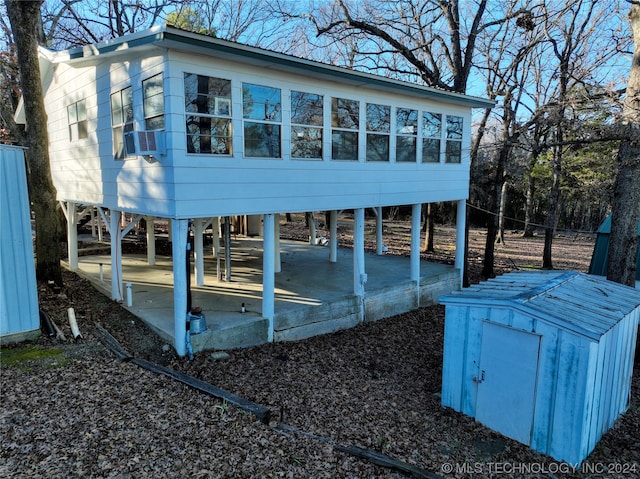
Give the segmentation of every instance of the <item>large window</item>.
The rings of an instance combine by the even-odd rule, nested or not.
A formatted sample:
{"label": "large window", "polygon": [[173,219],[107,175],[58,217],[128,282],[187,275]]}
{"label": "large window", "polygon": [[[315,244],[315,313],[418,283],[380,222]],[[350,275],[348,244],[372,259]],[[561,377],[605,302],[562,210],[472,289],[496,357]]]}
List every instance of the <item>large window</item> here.
{"label": "large window", "polygon": [[368,103],[366,106],[366,161],[389,161],[389,156],[390,120],[391,110],[389,106]]}
{"label": "large window", "polygon": [[142,82],[143,96],[143,106],[145,121],[145,130],[163,130],[165,125],[164,119],[164,103],[163,80],[162,74],[158,74]]}
{"label": "large window", "polygon": [[81,139],[85,139],[88,137],[86,107],[85,100],[81,100],[72,104],[67,107],[68,114],[69,136],[70,141],[76,141]]}
{"label": "large window", "polygon": [[396,111],[396,162],[415,162],[417,153],[418,110],[399,108]]}
{"label": "large window", "polygon": [[192,153],[200,153],[226,155],[232,154],[231,103],[231,81],[229,80],[188,73],[184,74],[185,95],[186,126],[187,134],[187,152]]}
{"label": "large window", "polygon": [[323,120],[323,95],[293,91],[291,93],[291,158],[322,158]]}
{"label": "large window", "polygon": [[463,118],[456,116],[446,116],[446,131],[447,135],[446,146],[446,163],[460,163],[461,161],[463,127]]}
{"label": "large window", "polygon": [[[135,147],[132,143],[125,146],[125,133],[134,131],[133,114],[133,103],[132,88],[128,87],[111,95],[111,115],[112,123],[113,151],[115,159],[123,159],[127,156],[127,152],[135,152]],[[133,137],[127,134],[127,142],[133,142]]]}
{"label": "large window", "polygon": [[337,160],[347,160],[358,161],[358,140],[359,118],[359,101],[340,98],[332,98],[331,114],[332,136],[332,159]]}
{"label": "large window", "polygon": [[442,127],[442,115],[428,112],[423,112],[422,135],[422,163],[436,163],[440,162],[440,151]]}
{"label": "large window", "polygon": [[243,83],[243,107],[244,129],[244,153],[247,157],[281,158],[281,89],[247,83]]}

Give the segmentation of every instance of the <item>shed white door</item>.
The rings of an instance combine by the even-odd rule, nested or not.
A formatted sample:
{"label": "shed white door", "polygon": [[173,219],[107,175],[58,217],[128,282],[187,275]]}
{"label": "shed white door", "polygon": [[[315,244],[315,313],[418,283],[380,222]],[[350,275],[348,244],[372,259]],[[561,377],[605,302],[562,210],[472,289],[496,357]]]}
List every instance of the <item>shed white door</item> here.
{"label": "shed white door", "polygon": [[529,445],[535,406],[535,395],[540,339],[538,335],[491,323],[486,321],[483,325],[476,406],[476,420],[502,434],[525,444]]}

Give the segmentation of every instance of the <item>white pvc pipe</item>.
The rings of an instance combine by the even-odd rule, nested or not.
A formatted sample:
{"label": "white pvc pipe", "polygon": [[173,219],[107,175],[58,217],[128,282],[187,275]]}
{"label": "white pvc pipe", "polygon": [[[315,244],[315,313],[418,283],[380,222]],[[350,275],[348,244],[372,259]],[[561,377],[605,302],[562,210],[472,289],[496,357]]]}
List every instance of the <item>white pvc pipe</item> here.
{"label": "white pvc pipe", "polygon": [[132,283],[128,282],[127,284],[126,282],[126,303],[128,307],[131,307],[133,303],[132,292]]}
{"label": "white pvc pipe", "polygon": [[82,335],[77,324],[77,322],[74,309],[72,308],[68,308],[68,316],[69,322],[74,339],[81,338],[82,338]]}

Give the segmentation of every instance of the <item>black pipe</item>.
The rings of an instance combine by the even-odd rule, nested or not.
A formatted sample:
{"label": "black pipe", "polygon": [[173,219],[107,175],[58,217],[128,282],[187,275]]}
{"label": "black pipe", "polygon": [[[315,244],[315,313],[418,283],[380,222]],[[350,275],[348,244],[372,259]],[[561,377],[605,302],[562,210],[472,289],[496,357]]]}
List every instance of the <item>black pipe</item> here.
{"label": "black pipe", "polygon": [[44,331],[47,336],[52,337],[57,336],[57,333],[49,317],[44,311],[40,309],[39,311],[40,325],[41,329]]}

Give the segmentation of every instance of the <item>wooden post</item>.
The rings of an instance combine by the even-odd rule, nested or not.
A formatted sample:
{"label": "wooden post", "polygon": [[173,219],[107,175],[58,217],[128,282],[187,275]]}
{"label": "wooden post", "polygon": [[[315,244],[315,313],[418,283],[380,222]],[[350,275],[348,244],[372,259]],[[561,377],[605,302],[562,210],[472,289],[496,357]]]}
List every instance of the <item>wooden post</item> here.
{"label": "wooden post", "polygon": [[274,254],[275,233],[274,218],[274,214],[265,214],[263,218],[263,226],[264,230],[263,239],[263,279],[262,316],[268,320],[268,342],[273,342],[274,338],[275,281]]}
{"label": "wooden post", "polygon": [[175,342],[174,346],[178,355],[183,356],[186,354],[186,325],[187,303],[187,274],[185,266],[186,262],[186,255],[188,228],[188,220],[180,219],[171,219],[172,229],[172,247],[173,269],[174,286],[173,290],[174,302],[174,332]]}

